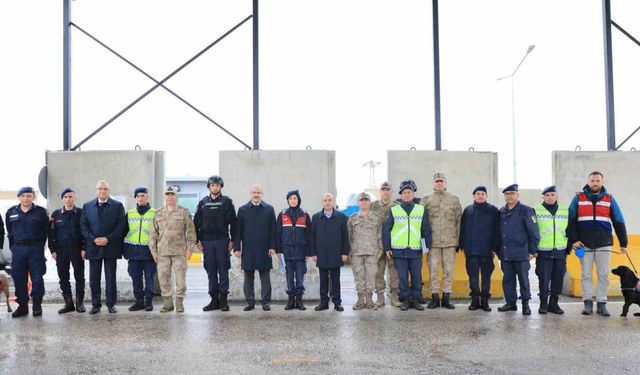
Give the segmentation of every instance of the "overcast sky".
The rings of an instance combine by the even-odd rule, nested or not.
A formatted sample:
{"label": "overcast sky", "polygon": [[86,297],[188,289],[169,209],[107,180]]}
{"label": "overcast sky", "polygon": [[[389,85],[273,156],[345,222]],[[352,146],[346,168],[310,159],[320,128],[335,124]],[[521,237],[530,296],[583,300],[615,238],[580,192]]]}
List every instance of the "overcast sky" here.
{"label": "overcast sky", "polygon": [[[337,185],[341,198],[368,185],[368,170],[361,165],[369,159],[382,162],[376,173],[378,183],[386,177],[386,149],[434,149],[432,24],[430,0],[273,0],[260,2],[261,149],[331,149],[337,152]],[[515,83],[519,183],[536,189],[551,183],[551,150],[606,150],[601,0],[504,0],[500,1],[440,0],[440,22],[443,149],[499,152],[499,184],[511,184],[511,94],[509,82],[495,79],[511,73],[531,43],[537,46],[518,72]],[[45,150],[62,149],[62,0],[0,0],[0,127],[0,189],[14,189],[27,184],[36,185]],[[72,20],[160,80],[251,13],[251,0],[75,0]],[[167,151],[167,176],[208,176],[218,171],[218,151],[243,147],[162,89],[157,89],[81,149],[151,149]],[[251,22],[247,23],[165,84],[251,145],[252,135]],[[154,84],[78,31],[73,29],[73,141],[74,145]],[[617,131],[618,143],[640,124],[640,49],[615,29],[613,34]],[[640,38],[640,1],[614,0],[612,19]],[[639,134],[623,148],[640,145]]]}

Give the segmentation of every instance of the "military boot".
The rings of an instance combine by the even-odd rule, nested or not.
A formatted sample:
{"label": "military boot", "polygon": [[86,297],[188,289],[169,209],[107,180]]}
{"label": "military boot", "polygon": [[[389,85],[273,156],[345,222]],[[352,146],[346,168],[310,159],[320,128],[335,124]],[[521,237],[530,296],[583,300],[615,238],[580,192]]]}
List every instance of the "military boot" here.
{"label": "military boot", "polygon": [[400,307],[402,304],[399,299],[399,295],[397,291],[393,291],[392,293],[391,291],[391,296],[390,298],[391,302],[390,302],[392,306],[396,307]]}
{"label": "military boot", "polygon": [[522,300],[522,314],[525,315],[531,315],[531,310],[529,305],[529,301],[527,300]]}
{"label": "military boot", "polygon": [[224,312],[226,312],[230,310],[230,308],[228,304],[228,293],[221,293],[220,296],[220,310]]}
{"label": "military boot", "polygon": [[35,298],[33,299],[32,314],[35,318],[36,317],[42,316],[42,308],[41,304],[42,302],[42,298]]}
{"label": "military boot", "polygon": [[78,313],[82,313],[86,312],[86,309],[84,305],[84,296],[78,296],[77,294],[76,299],[76,305],[75,303],[76,310]]}
{"label": "military boot", "polygon": [[377,310],[378,308],[378,307],[373,301],[373,293],[366,293],[365,296],[365,305],[367,309]]}
{"label": "military boot", "polygon": [[174,306],[173,299],[172,297],[163,297],[164,304],[163,305],[160,311],[161,313],[165,313],[170,312],[174,310]]}
{"label": "military boot", "polygon": [[365,302],[365,298],[364,293],[358,293],[358,298],[357,302],[353,305],[353,310],[360,310],[366,307]]}
{"label": "military boot", "polygon": [[181,313],[185,312],[184,311],[183,297],[176,297],[175,305],[176,309],[176,312]]}
{"label": "military boot", "polygon": [[144,299],[142,298],[136,298],[136,301],[127,309],[130,311],[137,311],[142,310],[145,308]]}
{"label": "military boot", "polygon": [[377,295],[376,303],[375,304],[377,308],[384,307],[385,305],[385,293],[383,290],[382,292],[378,292]]}
{"label": "military boot", "polygon": [[150,312],[148,311],[153,311],[153,297],[145,297],[144,302],[144,307],[145,311]]}
{"label": "military boot", "polygon": [[480,307],[483,311],[488,312],[492,311],[491,307],[489,305],[489,299],[487,298],[482,297],[481,300]]}
{"label": "military boot", "polygon": [[221,296],[217,293],[214,293],[209,304],[203,307],[203,311],[211,311],[220,309],[220,301],[219,296]]}
{"label": "military boot", "polygon": [[432,293],[432,297],[431,300],[427,306],[428,309],[432,309],[437,308],[440,306],[439,295],[436,293]]}
{"label": "military boot", "polygon": [[446,308],[449,309],[455,309],[455,306],[451,303],[450,302],[450,293],[443,293],[443,296],[441,306]]}
{"label": "military boot", "polygon": [[584,303],[584,307],[581,313],[583,314],[581,315],[591,315],[593,312],[593,301],[591,300],[585,300]]}
{"label": "military boot", "polygon": [[288,297],[288,301],[284,309],[287,310],[291,310],[295,308],[295,296],[292,294],[291,293]]}
{"label": "military boot", "polygon": [[548,298],[546,297],[541,297],[540,300],[540,304],[538,312],[540,314],[547,314],[548,310]]}
{"label": "military boot", "polygon": [[23,304],[19,304],[18,308],[12,313],[12,318],[16,318],[28,315],[29,311],[28,303],[21,303]]}
{"label": "military boot", "polygon": [[559,307],[558,302],[558,296],[551,296],[550,298],[548,310],[549,312],[557,314],[564,314],[564,311]]}
{"label": "military boot", "polygon": [[296,297],[296,305],[298,310],[306,310],[306,307],[304,306],[302,298],[303,296],[302,294],[298,294]]}
{"label": "military boot", "polygon": [[474,311],[480,308],[480,297],[473,296],[472,299],[470,306],[468,308],[469,310]]}
{"label": "military boot", "polygon": [[65,303],[64,307],[57,312],[60,314],[62,314],[70,312],[75,311],[75,307],[73,301],[73,299],[71,295],[63,295],[63,296]]}

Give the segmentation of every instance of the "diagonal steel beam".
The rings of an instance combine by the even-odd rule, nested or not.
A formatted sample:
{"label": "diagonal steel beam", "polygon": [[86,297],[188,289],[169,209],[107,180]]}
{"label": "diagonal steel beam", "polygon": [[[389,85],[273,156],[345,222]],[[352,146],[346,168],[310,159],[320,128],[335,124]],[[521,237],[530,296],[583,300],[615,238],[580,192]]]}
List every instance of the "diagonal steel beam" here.
{"label": "diagonal steel beam", "polygon": [[615,27],[626,36],[639,46],[640,46],[640,41],[634,37],[628,32],[616,23],[615,21],[611,20],[611,24]]}
{"label": "diagonal steel beam", "polygon": [[119,58],[139,72],[160,86],[179,100],[226,133],[244,146],[251,148],[248,144],[244,142],[217,122],[172,90],[167,87],[159,81],[135,64],[94,36],[76,24],[71,22],[71,26],[72,26]]}
{"label": "diagonal steel beam", "polygon": [[250,15],[230,29],[217,39],[199,52],[152,87],[133,101],[103,124],[86,137],[70,150],[75,150],[81,146],[109,125],[127,111],[174,76],[210,49],[253,17]]}

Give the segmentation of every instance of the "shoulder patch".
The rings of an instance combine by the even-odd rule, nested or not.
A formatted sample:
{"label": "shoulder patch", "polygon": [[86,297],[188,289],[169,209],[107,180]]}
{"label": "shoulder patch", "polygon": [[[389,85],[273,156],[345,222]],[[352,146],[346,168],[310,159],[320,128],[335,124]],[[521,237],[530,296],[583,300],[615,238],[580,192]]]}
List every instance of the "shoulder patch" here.
{"label": "shoulder patch", "polygon": [[532,218],[531,219],[534,224],[537,223],[537,220],[535,215],[534,215],[530,217]]}

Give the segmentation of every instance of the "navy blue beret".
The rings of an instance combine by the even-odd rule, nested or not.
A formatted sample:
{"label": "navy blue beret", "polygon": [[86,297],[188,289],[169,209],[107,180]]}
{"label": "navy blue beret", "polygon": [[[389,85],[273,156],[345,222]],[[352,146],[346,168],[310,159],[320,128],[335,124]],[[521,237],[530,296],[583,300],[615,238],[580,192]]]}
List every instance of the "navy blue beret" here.
{"label": "navy blue beret", "polygon": [[145,187],[139,187],[134,190],[133,198],[134,197],[135,199],[139,193],[143,193],[148,194],[148,189]]}
{"label": "navy blue beret", "polygon": [[542,196],[543,195],[547,193],[554,193],[556,192],[556,188],[555,185],[551,185],[553,186],[546,187],[542,192]]}
{"label": "navy blue beret", "polygon": [[482,191],[486,193],[487,193],[487,189],[486,186],[480,185],[478,186],[476,186],[473,191],[472,194],[474,194],[478,191]]}
{"label": "navy blue beret", "polygon": [[518,192],[518,184],[514,184],[507,186],[502,192],[502,193],[511,192]]}
{"label": "navy blue beret", "polygon": [[34,188],[27,186],[19,189],[17,193],[17,197],[21,196],[22,194],[29,193],[35,194]]}
{"label": "navy blue beret", "polygon": [[70,193],[75,193],[75,191],[69,187],[65,187],[67,188],[64,188],[60,194],[60,197],[63,198],[65,194]]}

